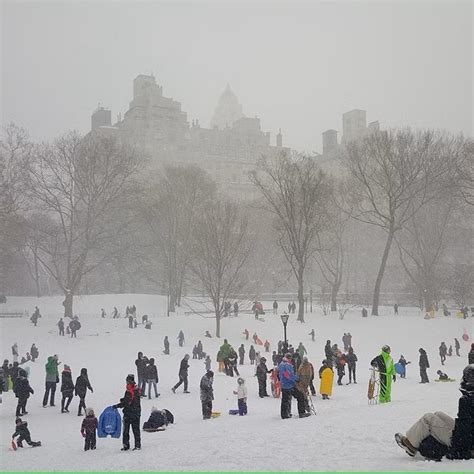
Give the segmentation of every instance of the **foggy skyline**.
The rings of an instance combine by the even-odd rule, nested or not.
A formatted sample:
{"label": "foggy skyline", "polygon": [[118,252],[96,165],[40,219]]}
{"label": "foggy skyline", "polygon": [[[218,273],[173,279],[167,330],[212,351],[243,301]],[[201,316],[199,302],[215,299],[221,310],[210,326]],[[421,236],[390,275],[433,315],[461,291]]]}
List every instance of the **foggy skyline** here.
{"label": "foggy skyline", "polygon": [[154,74],[165,95],[180,102],[189,122],[196,118],[207,128],[219,98],[229,82],[247,116],[261,118],[262,130],[271,132],[273,144],[278,128],[282,128],[284,144],[298,150],[321,151],[321,132],[334,127],[342,136],[342,113],[355,108],[366,109],[368,122],[379,120],[382,128],[402,126],[445,129],[472,135],[472,2],[380,2],[290,3],[256,2],[252,3],[154,2],[91,3],[81,2],[7,2],[2,4],[2,126],[11,121],[26,128],[34,139],[49,139],[71,129],[86,133],[90,128],[90,115],[99,102],[112,110],[113,123],[118,113],[125,112],[132,97],[132,80],[139,74]]}

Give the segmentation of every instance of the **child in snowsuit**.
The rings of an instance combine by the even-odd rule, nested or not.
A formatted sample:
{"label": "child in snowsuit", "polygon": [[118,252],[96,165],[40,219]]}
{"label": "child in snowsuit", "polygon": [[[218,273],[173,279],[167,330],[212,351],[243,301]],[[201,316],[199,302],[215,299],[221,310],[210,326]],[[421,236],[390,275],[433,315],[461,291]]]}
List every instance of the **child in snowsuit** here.
{"label": "child in snowsuit", "polygon": [[26,407],[27,401],[30,395],[30,393],[35,394],[29,383],[27,376],[27,372],[23,369],[19,369],[18,374],[14,388],[15,395],[18,399],[18,403],[16,411],[16,416],[18,417],[22,415],[27,414]]}
{"label": "child in snowsuit", "polygon": [[16,424],[16,429],[12,436],[12,442],[18,435],[17,446],[21,448],[23,447],[22,441],[26,441],[31,447],[41,446],[41,442],[37,441],[37,442],[31,440],[31,436],[29,431],[27,422],[20,419],[22,418],[17,418],[15,422]]}
{"label": "child in snowsuit", "polygon": [[81,433],[85,440],[84,450],[96,450],[96,433],[98,426],[98,421],[92,408],[88,408],[84,411],[86,412],[86,416],[82,422],[81,429]]}
{"label": "child in snowsuit", "polygon": [[249,351],[249,358],[251,365],[254,365],[256,357],[256,352],[253,345],[251,345]]}
{"label": "child in snowsuit", "polygon": [[236,396],[237,394],[238,402],[239,416],[242,416],[247,414],[247,388],[245,384],[245,380],[244,379],[239,377],[237,380],[238,385],[237,389],[238,390],[233,392]]}

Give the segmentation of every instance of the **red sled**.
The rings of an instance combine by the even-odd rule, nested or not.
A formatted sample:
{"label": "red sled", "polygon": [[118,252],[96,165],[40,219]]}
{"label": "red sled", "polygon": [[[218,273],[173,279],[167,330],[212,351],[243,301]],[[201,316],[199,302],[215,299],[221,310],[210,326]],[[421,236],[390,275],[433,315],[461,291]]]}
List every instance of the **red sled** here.
{"label": "red sled", "polygon": [[257,337],[256,340],[256,344],[259,345],[263,345],[263,343],[261,339]]}
{"label": "red sled", "polygon": [[11,448],[15,451],[17,450],[17,446],[14,440],[12,438],[11,444]]}

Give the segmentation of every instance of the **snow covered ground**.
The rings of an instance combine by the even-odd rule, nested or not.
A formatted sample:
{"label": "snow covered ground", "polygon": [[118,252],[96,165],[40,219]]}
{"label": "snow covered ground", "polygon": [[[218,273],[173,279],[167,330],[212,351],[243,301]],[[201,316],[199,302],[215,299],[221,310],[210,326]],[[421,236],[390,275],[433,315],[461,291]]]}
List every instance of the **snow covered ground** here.
{"label": "snow covered ground", "polygon": [[[409,458],[395,443],[393,436],[396,431],[404,431],[425,412],[442,410],[455,417],[459,395],[458,384],[471,342],[461,340],[464,329],[472,336],[474,319],[464,320],[439,316],[426,322],[418,310],[401,308],[399,317],[393,317],[391,308],[383,308],[381,317],[361,318],[359,309],[349,312],[342,322],[337,315],[323,316],[319,310],[306,315],[306,324],[297,323],[293,314],[288,325],[288,338],[295,346],[302,340],[317,371],[324,356],[324,346],[327,339],[342,345],[341,338],[344,332],[351,332],[355,351],[359,359],[357,369],[358,385],[334,386],[332,400],[323,402],[319,396],[313,398],[318,415],[303,419],[281,420],[279,414],[280,400],[271,398],[259,399],[254,367],[248,363],[248,345],[242,333],[245,328],[270,341],[272,350],[283,334],[281,319],[266,312],[265,321],[255,321],[251,313],[222,321],[222,339],[204,339],[205,329],[214,334],[214,320],[205,314],[179,314],[165,317],[166,300],[162,297],[145,295],[96,295],[75,298],[75,312],[80,315],[82,326],[77,339],[58,336],[55,324],[62,312],[61,297],[27,298],[11,298],[0,310],[32,310],[38,305],[43,316],[36,328],[26,319],[0,319],[0,357],[11,359],[11,345],[17,341],[22,356],[35,341],[40,351],[40,359],[31,366],[30,382],[36,393],[29,399],[27,419],[33,440],[42,440],[43,447],[11,451],[9,447],[14,425],[16,400],[10,392],[3,395],[3,403],[0,407],[0,470],[73,470],[132,471],[169,470],[352,470],[469,471],[474,469],[474,461],[445,461],[438,463]],[[157,360],[161,398],[142,401],[142,423],[147,419],[152,406],[169,409],[175,416],[175,423],[164,432],[142,434],[142,451],[120,452],[121,439],[98,439],[97,451],[83,452],[83,439],[79,432],[82,419],[76,413],[78,398],[73,399],[70,414],[60,414],[60,393],[56,392],[56,407],[41,408],[44,389],[44,366],[47,356],[57,353],[61,361],[71,366],[74,381],[82,367],[87,367],[94,393],[87,396],[86,403],[94,408],[97,415],[107,406],[117,402],[123,394],[126,374],[135,372],[134,361],[138,351]],[[391,404],[369,406],[366,398],[369,361],[379,352],[382,344],[390,344],[395,362],[402,353],[411,362],[406,380],[398,379],[394,385]],[[200,338],[206,351],[212,355],[214,374],[214,409],[223,412],[220,418],[202,421],[198,382],[205,371],[203,361],[190,360],[190,395],[169,390],[176,382],[180,360]],[[249,388],[249,415],[244,417],[226,415],[229,409],[236,408],[237,402],[232,392],[237,381],[217,372],[215,356],[224,336],[236,349],[243,341],[247,350],[246,363],[240,370]],[[432,381],[440,366],[438,347],[441,341],[454,345],[454,336],[461,341],[461,357],[449,357],[443,370],[458,382],[419,385],[418,350],[421,346],[427,351],[431,366],[428,373]],[[113,320],[109,318],[114,305],[123,315],[126,304],[136,304],[139,316],[145,313],[153,316],[153,330],[145,330],[143,326],[130,330],[126,319]],[[171,356],[162,355],[164,335],[170,336]],[[181,328],[186,336],[185,347],[179,349],[176,337]],[[107,320],[99,317],[102,306],[108,312]],[[317,341],[313,342],[308,334],[314,327]]]}

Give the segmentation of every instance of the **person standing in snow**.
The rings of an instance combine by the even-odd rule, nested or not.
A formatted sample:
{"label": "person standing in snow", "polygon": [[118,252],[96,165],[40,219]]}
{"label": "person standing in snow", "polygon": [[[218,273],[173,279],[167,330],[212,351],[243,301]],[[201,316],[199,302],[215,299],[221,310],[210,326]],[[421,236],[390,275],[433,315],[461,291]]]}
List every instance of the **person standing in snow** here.
{"label": "person standing in snow", "polygon": [[237,390],[233,392],[236,396],[237,394],[238,404],[239,416],[243,416],[247,414],[247,388],[245,384],[245,380],[243,378],[239,377],[237,380],[238,385]]}
{"label": "person standing in snow", "polygon": [[85,417],[81,425],[81,433],[85,440],[84,451],[96,449],[96,434],[98,426],[98,421],[92,408],[86,408],[85,411]]}
{"label": "person standing in snow", "polygon": [[69,413],[68,409],[71,402],[73,398],[75,386],[72,379],[72,375],[70,367],[65,363],[61,376],[61,391],[62,395],[61,406],[61,413]]}
{"label": "person standing in snow", "polygon": [[122,451],[126,451],[130,449],[130,426],[133,432],[135,445],[134,450],[141,450],[141,444],[140,422],[141,412],[141,395],[140,388],[135,384],[134,375],[130,373],[126,378],[126,390],[124,396],[120,399],[120,403],[113,406],[116,408],[123,408],[123,444]]}
{"label": "person standing in snow", "polygon": [[393,360],[390,355],[391,349],[388,345],[384,345],[382,348],[381,354],[372,359],[371,366],[375,367],[379,372],[380,380],[379,403],[386,403],[391,401],[391,383],[396,381],[396,378]]}
{"label": "person standing in snow", "polygon": [[163,353],[166,355],[169,355],[170,353],[170,347],[169,343],[168,336],[165,336],[164,341],[164,349]]}
{"label": "person standing in snow", "polygon": [[239,365],[243,365],[244,364],[245,350],[244,346],[242,343],[238,350],[239,356]]}
{"label": "person standing in snow", "polygon": [[88,388],[93,394],[93,389],[89,381],[88,377],[87,368],[82,368],[79,376],[76,380],[75,389],[75,393],[79,398],[80,400],[78,408],[78,416],[82,416],[82,409],[86,410],[85,398],[87,393]]}
{"label": "person standing in snow", "polygon": [[282,396],[280,413],[283,420],[291,417],[291,401],[294,396],[297,400],[298,411],[300,419],[311,415],[306,411],[304,396],[296,387],[297,376],[295,375],[294,368],[291,362],[291,354],[287,353],[278,367],[278,371],[280,379]]}
{"label": "person standing in snow", "polygon": [[441,361],[441,363],[443,366],[446,359],[447,351],[447,347],[445,343],[446,342],[441,342],[440,346],[439,347],[439,353]]}
{"label": "person standing in snow", "polygon": [[211,370],[211,359],[209,355],[206,355],[205,360],[205,366],[206,372]]}
{"label": "person standing in snow", "polygon": [[105,318],[106,317],[106,313],[104,309],[105,308],[101,308],[101,318]]}
{"label": "person standing in snow", "polygon": [[58,330],[59,330],[59,334],[60,336],[64,336],[65,335],[64,330],[65,326],[63,318],[60,318],[60,319],[57,324]]}
{"label": "person standing in snow", "polygon": [[343,385],[342,382],[342,378],[344,377],[345,373],[345,369],[346,361],[344,355],[341,351],[338,350],[336,354],[336,368],[338,376],[337,384],[339,385]]}
{"label": "person standing in snow", "polygon": [[325,359],[328,365],[332,367],[333,365],[333,353],[330,340],[327,340],[326,344],[324,348],[326,359]]}
{"label": "person standing in snow", "polygon": [[429,381],[427,373],[427,368],[429,368],[430,367],[426,351],[422,348],[420,348],[419,351],[420,355],[419,360],[420,373],[421,381],[420,383],[429,383]]}
{"label": "person standing in snow", "polygon": [[352,347],[349,347],[348,352],[345,356],[346,361],[348,366],[349,377],[349,381],[348,384],[351,384],[353,379],[354,384],[357,384],[356,379],[356,363],[358,359]]}
{"label": "person standing in snow", "polygon": [[454,339],[455,343],[455,348],[456,356],[460,357],[460,352],[459,354],[460,348],[460,344],[457,338]]}
{"label": "person standing in snow", "polygon": [[148,363],[148,357],[144,356],[142,352],[138,352],[137,357],[135,364],[137,368],[137,373],[138,385],[140,389],[142,396],[144,396],[146,383],[145,370]]}
{"label": "person standing in snow", "polygon": [[202,413],[204,421],[211,418],[212,412],[212,401],[214,400],[213,391],[213,378],[214,374],[212,371],[208,371],[201,379],[200,384],[200,396],[202,407]]}
{"label": "person standing in snow", "polygon": [[310,335],[313,342],[315,341],[315,332],[314,327],[308,335]]}
{"label": "person standing in snow", "polygon": [[19,357],[18,350],[18,345],[16,342],[12,345],[11,352],[12,350],[12,354],[13,362],[18,362],[18,355]]}
{"label": "person standing in snow", "polygon": [[43,399],[43,407],[47,407],[48,397],[50,394],[50,406],[55,406],[54,402],[55,396],[56,386],[59,381],[59,377],[58,366],[62,363],[58,362],[58,357],[59,356],[55,355],[53,356],[49,356],[47,362],[45,366],[46,372],[45,389],[45,393]]}
{"label": "person standing in snow", "polygon": [[158,373],[154,358],[150,358],[148,364],[145,369],[145,378],[148,385],[148,399],[151,399],[151,389],[153,385],[153,387],[156,399],[160,395],[157,390],[157,384],[159,380],[158,377]]}
{"label": "person standing in snow", "polygon": [[34,394],[34,390],[31,387],[28,380],[26,371],[23,369],[19,369],[18,376],[15,386],[14,391],[15,394],[18,399],[18,402],[16,410],[16,417],[27,414],[26,407],[27,402],[30,394]]}
{"label": "person standing in snow", "polygon": [[268,370],[266,363],[266,358],[262,357],[256,369],[256,374],[258,382],[259,388],[259,398],[269,397],[267,390],[267,374],[272,372],[272,370]]}
{"label": "person standing in snow", "polygon": [[273,303],[273,314],[276,315],[278,314],[278,302],[275,300]]}
{"label": "person standing in snow", "polygon": [[184,331],[180,330],[178,335],[177,337],[179,345],[179,347],[183,347],[185,341],[185,337],[183,332]]}
{"label": "person standing in snow", "polygon": [[189,354],[185,354],[185,355],[180,364],[179,373],[179,380],[177,384],[172,388],[173,393],[175,393],[177,388],[182,384],[184,383],[184,393],[190,393],[188,390],[188,380],[189,358]]}
{"label": "person standing in snow", "polygon": [[39,356],[39,351],[35,343],[33,343],[30,349],[31,361],[34,362]]}
{"label": "person standing in snow", "polygon": [[253,365],[254,365],[256,357],[256,353],[255,349],[253,345],[251,345],[249,351],[249,356],[250,364]]}
{"label": "person standing in snow", "polygon": [[468,363],[470,364],[474,364],[474,343],[471,344],[471,349],[468,355]]}
{"label": "person standing in snow", "polygon": [[322,365],[319,370],[320,386],[320,393],[323,400],[329,400],[329,398],[332,394],[333,379],[334,375],[332,365],[333,364],[329,365],[326,360],[322,360]]}

